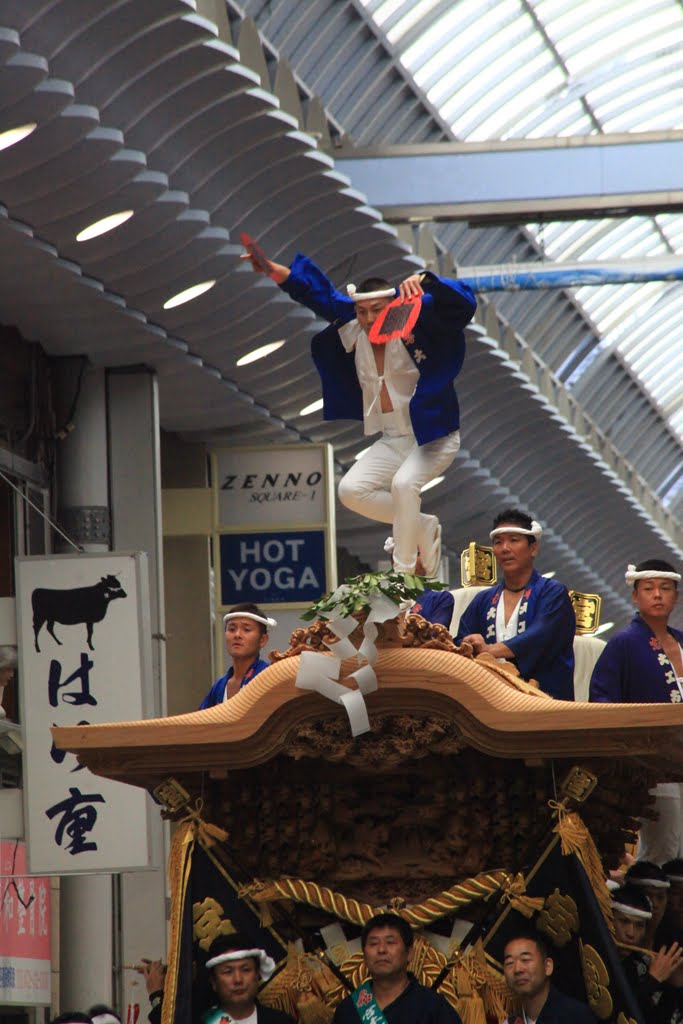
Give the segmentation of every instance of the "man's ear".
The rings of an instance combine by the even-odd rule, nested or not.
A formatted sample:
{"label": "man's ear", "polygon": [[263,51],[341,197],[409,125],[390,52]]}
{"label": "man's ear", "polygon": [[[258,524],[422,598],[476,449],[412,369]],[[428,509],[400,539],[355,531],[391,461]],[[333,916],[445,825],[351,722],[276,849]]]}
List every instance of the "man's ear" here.
{"label": "man's ear", "polygon": [[269,640],[269,636],[267,632],[266,632],[264,633],[263,633],[260,640],[259,649],[263,649],[263,648]]}
{"label": "man's ear", "polygon": [[637,588],[638,587],[634,586],[631,593],[631,600],[633,605],[636,606],[637,604]]}
{"label": "man's ear", "polygon": [[550,957],[546,957],[544,961],[544,965],[545,975],[548,979],[553,973],[554,969],[554,960]]}

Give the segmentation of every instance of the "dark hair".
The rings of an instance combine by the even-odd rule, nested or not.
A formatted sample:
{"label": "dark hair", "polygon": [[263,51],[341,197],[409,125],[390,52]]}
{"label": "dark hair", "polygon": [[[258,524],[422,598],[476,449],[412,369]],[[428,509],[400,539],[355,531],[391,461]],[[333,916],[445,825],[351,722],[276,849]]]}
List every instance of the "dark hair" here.
{"label": "dark hair", "polygon": [[666,862],[662,866],[662,870],[667,877],[675,876],[683,878],[683,858],[676,858]]}
{"label": "dark hair", "polygon": [[520,928],[506,938],[503,949],[503,956],[505,955],[505,951],[510,944],[515,941],[526,941],[534,943],[543,959],[552,958],[552,954],[548,943],[546,939],[536,931],[531,928]]}
{"label": "dark hair", "polygon": [[647,895],[641,887],[627,883],[611,892],[612,901],[635,909],[652,913],[652,905]]}
{"label": "dark hair", "polygon": [[368,277],[361,282],[357,289],[358,293],[374,292],[375,291],[385,290],[393,287],[386,279],[379,277]]}
{"label": "dark hair", "polygon": [[[224,953],[240,950],[260,948],[260,943],[253,941],[241,933],[233,933],[229,935],[218,935],[211,944],[208,953],[207,960]],[[254,955],[253,959],[257,970],[260,968],[259,957]]]}
{"label": "dark hair", "polygon": [[665,871],[654,863],[647,861],[638,861],[630,866],[624,877],[625,883],[631,883],[636,882],[645,884],[651,881],[667,882],[668,881]]}
{"label": "dark hair", "polygon": [[[493,521],[493,530],[502,526],[509,525],[517,526],[530,531],[532,527],[532,520],[529,515],[517,509],[506,509],[498,514]],[[529,546],[537,540],[532,536],[527,536]]]}
{"label": "dark hair", "polygon": [[[229,610],[229,614],[241,612],[248,612],[252,614],[267,618],[265,614],[255,603],[245,602],[234,606]],[[265,635],[268,631],[268,627],[262,623],[256,622],[255,624],[259,627],[261,636]],[[223,624],[227,627],[227,623]]]}
{"label": "dark hair", "polygon": [[[660,559],[647,559],[636,564],[636,572],[645,571],[658,571],[675,573],[677,570],[667,561]],[[634,580],[633,589],[636,590],[638,586],[639,580]],[[678,589],[678,582],[672,579],[675,589]]]}
{"label": "dark hair", "polygon": [[52,1019],[51,1024],[92,1024],[91,1017],[86,1014],[79,1011],[68,1011],[63,1013]]}
{"label": "dark hair", "polygon": [[391,928],[399,933],[406,949],[410,949],[413,944],[413,932],[411,926],[404,918],[397,914],[390,912],[382,912],[369,919],[363,927],[361,935],[361,945],[364,950],[371,931],[382,928]]}

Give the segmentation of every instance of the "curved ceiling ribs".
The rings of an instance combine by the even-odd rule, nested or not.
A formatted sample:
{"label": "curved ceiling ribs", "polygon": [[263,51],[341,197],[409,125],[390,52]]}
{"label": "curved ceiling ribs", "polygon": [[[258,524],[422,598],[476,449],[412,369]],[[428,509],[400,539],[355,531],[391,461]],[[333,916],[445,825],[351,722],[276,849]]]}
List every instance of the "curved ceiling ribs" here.
{"label": "curved ceiling ribs", "polygon": [[[300,417],[300,410],[320,394],[307,351],[314,318],[239,261],[238,233],[248,229],[274,257],[288,260],[299,247],[317,259],[340,284],[377,269],[396,280],[437,256],[436,249],[413,256],[410,238],[386,225],[318,145],[343,131],[359,141],[439,141],[447,127],[361,17],[359,4],[326,0],[248,0],[239,7],[230,0],[114,0],[98,6],[84,0],[5,0],[0,11],[0,129],[35,120],[34,134],[0,156],[0,317],[57,356],[86,352],[101,366],[146,363],[158,372],[162,426],[198,440],[258,442],[309,439],[333,443],[339,467],[347,466],[364,443],[357,426]],[[465,446],[448,478],[425,499],[443,517],[445,541],[454,553],[487,531],[492,509],[511,502],[526,504],[547,524],[542,570],[553,569],[571,586],[603,593],[606,618],[624,618],[628,607],[621,578],[624,560],[664,549],[673,558],[682,558],[678,524],[661,516],[636,479],[622,474],[640,492],[638,501],[592,446],[596,435],[582,426],[579,407],[558,398],[559,410],[511,343],[503,320],[484,305],[460,384]],[[545,294],[508,297],[498,306],[532,346],[556,370],[562,354],[557,337],[596,337],[577,304]],[[475,231],[446,224],[437,240],[438,258],[485,262],[482,253],[536,249],[529,233],[509,228]],[[385,527],[374,528],[341,509],[338,519],[339,539],[370,562],[381,552]],[[135,214],[115,231],[79,244],[74,238],[89,222],[126,208]],[[213,278],[217,284],[192,302],[165,311],[162,304],[179,289]],[[287,342],[268,359],[237,369],[236,360],[257,346],[282,338]],[[547,440],[548,456],[539,455],[538,438]]]}

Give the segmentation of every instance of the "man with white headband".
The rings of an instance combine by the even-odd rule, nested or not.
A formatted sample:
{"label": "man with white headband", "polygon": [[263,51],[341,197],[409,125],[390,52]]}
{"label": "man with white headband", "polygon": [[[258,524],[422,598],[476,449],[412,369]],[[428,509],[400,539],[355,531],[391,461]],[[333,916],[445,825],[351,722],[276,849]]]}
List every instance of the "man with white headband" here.
{"label": "man with white headband", "polygon": [[[298,253],[290,268],[249,254],[254,269],[267,274],[291,297],[331,324],[312,340],[312,356],[322,382],[324,419],[363,419],[365,435],[383,434],[355,463],[339,483],[339,498],[344,506],[373,520],[393,525],[395,570],[414,573],[419,545],[427,576],[438,573],[441,555],[441,529],[438,517],[421,513],[421,487],[446,471],[459,449],[459,407],[453,383],[461,369],[466,351],[463,330],[475,313],[476,303],[470,288],[457,281],[439,278],[429,271],[408,276],[396,290],[383,278],[369,278],[343,295],[311,260]],[[375,321],[397,295],[404,300],[421,299],[420,313],[409,336],[372,344],[368,336]]]}
{"label": "man with white headband", "polygon": [[642,1019],[649,1024],[673,1024],[678,1021],[679,989],[669,982],[683,962],[683,950],[675,941],[668,949],[661,947],[657,952],[645,953],[643,947],[646,929],[652,917],[651,904],[643,889],[628,883],[611,892],[615,940],[621,957],[625,975],[642,1010]]}
{"label": "man with white headband", "polygon": [[259,654],[268,641],[268,627],[277,625],[276,621],[263,613],[256,604],[243,603],[235,606],[224,616],[225,636],[228,654],[232,662],[228,671],[215,682],[200,706],[200,710],[216,706],[231,698],[257,675],[269,666],[269,662],[260,658]]}
{"label": "man with white headband", "polygon": [[293,1024],[292,1019],[286,1014],[263,1005],[256,998],[261,983],[268,981],[275,970],[275,963],[266,951],[237,933],[216,938],[209,949],[209,958],[205,965],[209,973],[209,981],[216,1003],[203,1017],[202,1024],[232,1024],[236,1022],[243,1024]]}
{"label": "man with white headband", "polygon": [[614,635],[608,642],[595,666],[590,683],[590,700],[596,702],[663,703],[682,703],[683,656],[681,650],[683,632],[669,627],[668,621],[677,604],[680,575],[667,561],[652,559],[628,567],[625,575],[626,583],[632,587],[632,601],[637,611],[628,627]]}
{"label": "man with white headband", "polygon": [[[679,704],[683,698],[683,632],[669,626],[668,621],[677,604],[680,575],[669,562],[658,559],[650,559],[627,567],[624,580],[632,589],[632,601],[637,611],[628,627],[614,635],[607,643],[594,668],[590,683],[589,698],[592,702],[627,703],[656,703]],[[680,784],[675,783],[661,783],[653,790],[658,821],[642,821],[638,857],[659,864],[683,854],[682,796]]]}
{"label": "man with white headband", "polygon": [[535,679],[543,691],[558,699],[573,700],[575,614],[566,587],[558,581],[541,576],[533,566],[543,529],[525,513],[515,509],[508,509],[496,516],[490,535],[496,560],[503,577],[502,582],[477,594],[462,615],[455,643],[469,642],[473,647],[475,655],[487,652],[496,658],[514,661],[522,676],[527,680]]}

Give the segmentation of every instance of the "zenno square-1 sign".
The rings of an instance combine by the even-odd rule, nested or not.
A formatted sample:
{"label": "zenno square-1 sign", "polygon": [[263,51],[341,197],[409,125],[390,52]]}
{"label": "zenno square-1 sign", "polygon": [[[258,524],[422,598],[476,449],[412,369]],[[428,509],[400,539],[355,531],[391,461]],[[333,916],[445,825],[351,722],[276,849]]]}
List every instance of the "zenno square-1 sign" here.
{"label": "zenno square-1 sign", "polygon": [[143,680],[151,678],[151,661],[147,559],[145,554],[82,554],[16,559],[17,603],[21,712],[25,735],[24,774],[24,800],[29,866],[31,873],[51,875],[97,871],[102,873],[150,866],[148,827],[151,799],[143,790],[91,774],[72,754],[55,748],[50,731],[51,726],[75,726],[143,719]]}

